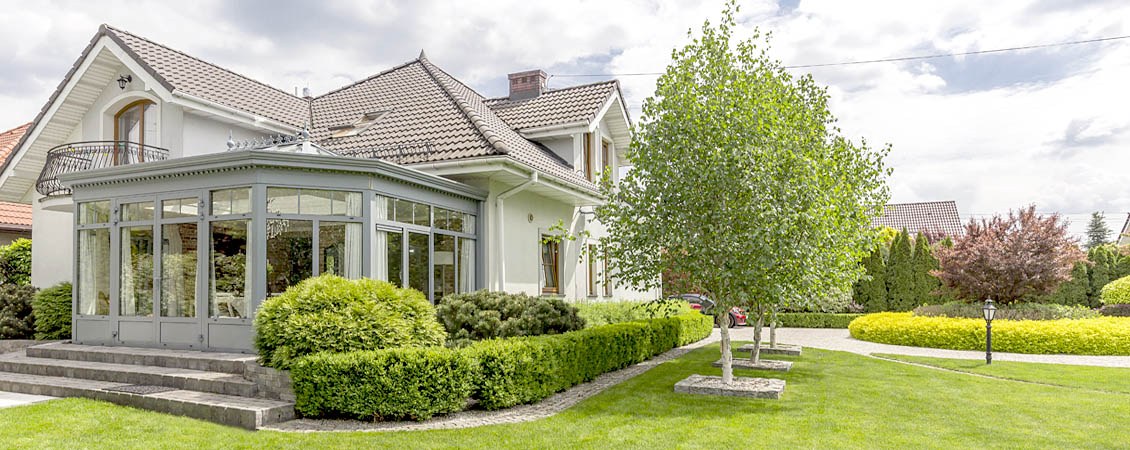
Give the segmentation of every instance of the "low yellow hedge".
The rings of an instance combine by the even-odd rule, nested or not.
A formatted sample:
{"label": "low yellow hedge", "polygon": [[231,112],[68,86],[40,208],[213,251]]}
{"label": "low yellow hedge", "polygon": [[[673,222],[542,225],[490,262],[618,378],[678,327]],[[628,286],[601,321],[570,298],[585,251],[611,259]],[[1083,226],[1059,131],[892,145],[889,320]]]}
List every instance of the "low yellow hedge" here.
{"label": "low yellow hedge", "polygon": [[[994,320],[993,325],[993,351],[1038,354],[1121,355],[1130,355],[1130,318],[1120,317],[1101,317],[1092,319],[1032,321]],[[852,321],[848,327],[852,337],[861,340],[888,344],[961,350],[985,350],[985,321],[978,319],[914,316],[910,313],[891,313],[867,314]]]}

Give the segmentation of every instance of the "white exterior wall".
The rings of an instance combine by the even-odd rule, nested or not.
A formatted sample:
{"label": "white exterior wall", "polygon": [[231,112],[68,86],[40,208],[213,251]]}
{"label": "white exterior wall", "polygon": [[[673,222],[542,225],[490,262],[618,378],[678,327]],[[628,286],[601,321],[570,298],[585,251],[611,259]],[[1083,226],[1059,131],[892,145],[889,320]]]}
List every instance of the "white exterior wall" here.
{"label": "white exterior wall", "polygon": [[40,196],[36,192],[36,199],[31,202],[33,210],[32,244],[32,271],[31,284],[42,289],[63,281],[72,281],[73,267],[73,221],[71,213],[47,211],[41,208]]}
{"label": "white exterior wall", "polygon": [[229,131],[234,140],[238,141],[262,137],[267,134],[231,124],[220,122],[186,112],[183,116],[183,150],[180,156],[192,156],[212,153],[223,152],[227,150],[226,143],[229,138]]}

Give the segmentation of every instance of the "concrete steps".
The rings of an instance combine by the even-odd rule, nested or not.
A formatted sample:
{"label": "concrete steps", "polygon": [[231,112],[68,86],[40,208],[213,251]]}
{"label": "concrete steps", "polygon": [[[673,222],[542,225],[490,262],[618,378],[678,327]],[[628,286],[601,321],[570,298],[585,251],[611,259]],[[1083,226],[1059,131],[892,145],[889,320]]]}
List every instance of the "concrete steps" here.
{"label": "concrete steps", "polygon": [[67,343],[52,343],[29,347],[23,352],[0,354],[0,390],[20,393],[64,397],[86,397],[161,412],[187,416],[252,429],[294,418],[293,393],[289,391],[289,380],[284,373],[257,366],[254,355],[141,348],[86,346]]}
{"label": "concrete steps", "polygon": [[132,384],[72,378],[0,372],[0,390],[20,393],[61,397],[81,397],[111,402],[116,404],[189,417],[250,429],[257,429],[266,425],[294,419],[293,402],[243,397],[176,389],[167,391],[142,394],[114,390],[136,386]]}
{"label": "concrete steps", "polygon": [[158,386],[212,393],[250,397],[257,396],[257,385],[241,376],[223,372],[212,372],[164,367],[53,359],[27,356],[19,353],[0,355],[0,372],[7,372],[34,375],[74,378],[142,385]]}

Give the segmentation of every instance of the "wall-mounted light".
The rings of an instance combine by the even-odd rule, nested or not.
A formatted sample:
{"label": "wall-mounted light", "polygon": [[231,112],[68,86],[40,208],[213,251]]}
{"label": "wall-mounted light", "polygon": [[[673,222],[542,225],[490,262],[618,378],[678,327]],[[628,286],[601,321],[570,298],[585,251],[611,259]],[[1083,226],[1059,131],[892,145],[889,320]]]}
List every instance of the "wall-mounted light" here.
{"label": "wall-mounted light", "polygon": [[120,89],[124,90],[127,84],[132,82],[132,75],[121,75],[117,80]]}

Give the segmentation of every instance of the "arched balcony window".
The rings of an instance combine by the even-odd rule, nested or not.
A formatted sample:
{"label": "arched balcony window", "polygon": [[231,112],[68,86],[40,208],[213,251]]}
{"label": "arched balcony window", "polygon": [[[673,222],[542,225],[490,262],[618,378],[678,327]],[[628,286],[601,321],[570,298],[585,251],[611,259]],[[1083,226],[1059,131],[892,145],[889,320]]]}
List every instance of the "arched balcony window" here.
{"label": "arched balcony window", "polygon": [[144,162],[144,152],[130,150],[143,148],[144,145],[148,144],[147,139],[155,139],[157,122],[156,105],[150,100],[139,100],[126,105],[115,115],[114,124],[114,139],[117,149],[113,158],[113,165],[127,164],[139,162]]}

